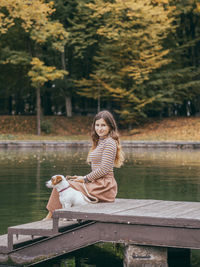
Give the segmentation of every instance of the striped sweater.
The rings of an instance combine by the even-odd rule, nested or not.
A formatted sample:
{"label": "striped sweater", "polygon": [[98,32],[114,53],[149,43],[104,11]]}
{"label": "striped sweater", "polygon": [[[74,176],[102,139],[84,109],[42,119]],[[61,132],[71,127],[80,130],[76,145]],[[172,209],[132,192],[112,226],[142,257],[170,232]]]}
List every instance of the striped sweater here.
{"label": "striped sweater", "polygon": [[89,156],[89,160],[91,163],[92,172],[91,172],[87,175],[86,176],[89,181],[93,181],[107,174],[113,173],[114,162],[116,157],[117,146],[116,142],[113,138],[109,137],[105,138],[100,138],[97,146],[94,150],[90,152]]}

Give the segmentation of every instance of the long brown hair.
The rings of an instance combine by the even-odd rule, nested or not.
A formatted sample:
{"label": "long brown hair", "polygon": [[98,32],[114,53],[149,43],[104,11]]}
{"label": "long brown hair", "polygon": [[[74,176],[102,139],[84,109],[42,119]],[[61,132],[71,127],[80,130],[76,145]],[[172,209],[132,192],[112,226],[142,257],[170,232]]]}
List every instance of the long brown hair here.
{"label": "long brown hair", "polygon": [[109,128],[109,136],[113,138],[116,142],[117,146],[117,149],[115,161],[115,167],[119,167],[123,164],[124,160],[124,153],[122,150],[120,142],[119,135],[116,122],[113,116],[109,111],[105,110],[103,110],[96,114],[96,115],[93,120],[91,133],[92,141],[93,142],[91,150],[94,150],[97,146],[99,140],[99,136],[97,134],[95,130],[95,124],[97,120],[102,119],[105,121]]}

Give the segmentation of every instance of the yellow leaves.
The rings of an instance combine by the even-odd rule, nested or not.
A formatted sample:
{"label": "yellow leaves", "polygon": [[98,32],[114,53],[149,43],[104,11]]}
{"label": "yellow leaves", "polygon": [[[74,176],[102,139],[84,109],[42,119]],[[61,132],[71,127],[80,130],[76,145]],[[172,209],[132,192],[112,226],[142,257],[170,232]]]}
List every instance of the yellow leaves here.
{"label": "yellow leaves", "polygon": [[64,46],[67,41],[68,34],[65,30],[62,24],[56,21],[51,21],[50,18],[51,14],[56,10],[52,7],[54,6],[54,2],[52,1],[48,3],[43,0],[0,0],[0,8],[3,8],[7,10],[6,14],[0,12],[0,33],[5,34],[15,23],[18,18],[21,22],[21,26],[25,31],[30,33],[32,39],[38,43],[41,44],[45,43],[47,40],[51,40],[53,48],[62,52],[64,51]]}
{"label": "yellow leaves", "polygon": [[169,4],[169,1],[167,0],[152,0],[152,3],[157,4]]}
{"label": "yellow leaves", "polygon": [[64,51],[64,47],[67,41],[68,35],[68,34],[65,30],[62,24],[58,22],[52,22],[50,21],[44,25],[38,26],[38,28],[32,30],[31,34],[31,38],[36,41],[36,42],[41,44],[46,42],[46,41],[50,39],[52,41],[52,45],[55,49],[60,51],[62,52]]}
{"label": "yellow leaves", "polygon": [[[96,11],[95,12],[93,16],[98,17],[99,17],[112,10],[112,5],[109,3],[107,3],[103,1],[96,0],[96,3],[94,4],[90,3],[85,5],[87,6],[91,9]],[[99,8],[96,7],[98,6]]]}
{"label": "yellow leaves", "polygon": [[38,58],[34,57],[31,62],[31,65],[41,67],[44,65],[44,62],[40,61]]}
{"label": "yellow leaves", "polygon": [[101,84],[110,94],[112,94],[113,97],[119,98],[123,98],[129,95],[127,91],[125,89],[121,88],[117,87],[119,88],[114,88],[107,83],[102,80],[97,77],[99,76],[96,76],[96,79],[100,85]]}
{"label": "yellow leaves", "polygon": [[9,28],[13,26],[14,25],[13,20],[12,18],[9,18],[5,16],[6,15],[0,12],[0,32],[1,34],[5,34]]}
{"label": "yellow leaves", "polygon": [[38,58],[34,57],[31,62],[32,67],[30,71],[28,72],[28,76],[31,77],[32,85],[34,87],[40,87],[44,85],[44,83],[50,80],[61,79],[66,75],[68,74],[68,72],[63,70],[57,70],[56,67],[52,66],[45,66],[43,61],[39,60]]}
{"label": "yellow leaves", "polygon": [[24,31],[28,31],[34,26],[41,25],[45,24],[48,20],[48,17],[56,10],[54,9],[53,8],[53,2],[48,3],[44,3],[46,2],[42,0],[36,0],[32,1],[28,0],[1,0],[0,3],[0,7],[6,8],[8,12],[8,18],[13,20],[16,19],[21,19],[22,21],[22,27],[26,30]]}
{"label": "yellow leaves", "polygon": [[122,109],[120,109],[120,116],[132,119],[134,117],[141,116],[145,116],[145,106],[159,100],[163,96],[151,92],[147,93],[144,83],[149,78],[150,73],[168,63],[167,57],[169,50],[163,47],[163,41],[175,27],[172,23],[174,7],[169,4],[167,0],[120,0],[110,1],[94,0],[93,3],[88,5],[92,12],[94,17],[100,18],[103,22],[96,32],[106,42],[102,46],[96,61],[97,61],[95,73],[93,77],[102,91],[101,95],[107,94],[117,100]]}
{"label": "yellow leaves", "polygon": [[27,74],[30,76],[32,76],[32,85],[35,87],[39,87],[37,86],[41,87],[39,86],[45,85],[43,84],[49,80],[45,79],[47,78],[42,76],[37,76],[36,77],[35,72],[31,71]]}
{"label": "yellow leaves", "polygon": [[200,2],[196,2],[196,6],[195,11],[198,13],[200,13]]}
{"label": "yellow leaves", "polygon": [[168,4],[168,0],[155,0],[153,4],[151,0],[145,0],[141,1],[133,0],[117,0],[112,3],[107,3],[104,8],[104,1],[96,0],[94,5],[89,5],[94,11],[94,16],[105,15],[106,19],[105,24],[98,29],[97,33],[103,36],[113,42],[113,46],[117,46],[120,53],[126,57],[128,52],[128,56],[124,65],[119,72],[123,75],[127,75],[131,78],[133,78],[136,83],[142,83],[143,81],[148,79],[149,73],[165,64],[170,63],[165,57],[169,52],[169,50],[162,47],[162,41],[167,35],[172,28],[172,19],[170,15],[173,9],[170,5],[166,6]]}
{"label": "yellow leaves", "polygon": [[169,53],[169,49],[163,50],[162,51],[162,47],[159,45],[157,46],[155,45],[153,50],[145,50],[140,52],[140,56],[138,59],[134,59],[126,66],[122,68],[122,72],[127,73],[129,77],[131,77],[137,82],[135,83],[140,83],[148,79],[148,77],[149,73],[153,71],[155,69],[160,68],[163,64],[167,64],[171,61],[167,58],[163,58]]}

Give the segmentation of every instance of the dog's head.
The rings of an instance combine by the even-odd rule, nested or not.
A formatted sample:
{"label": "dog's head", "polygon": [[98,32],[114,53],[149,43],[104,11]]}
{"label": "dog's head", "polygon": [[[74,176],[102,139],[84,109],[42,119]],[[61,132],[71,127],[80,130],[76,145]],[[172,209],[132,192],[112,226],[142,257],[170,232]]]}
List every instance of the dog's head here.
{"label": "dog's head", "polygon": [[54,187],[61,182],[65,180],[66,180],[64,176],[62,175],[54,175],[50,180],[46,182],[46,186],[49,188],[53,188]]}

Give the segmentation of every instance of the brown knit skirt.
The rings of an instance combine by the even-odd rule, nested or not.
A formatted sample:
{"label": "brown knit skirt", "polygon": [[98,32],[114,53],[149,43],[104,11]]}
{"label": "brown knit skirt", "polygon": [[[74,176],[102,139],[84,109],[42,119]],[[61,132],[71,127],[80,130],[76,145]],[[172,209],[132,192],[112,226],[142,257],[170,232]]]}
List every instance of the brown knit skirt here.
{"label": "brown knit skirt", "polygon": [[[113,173],[105,175],[101,178],[89,183],[85,183],[85,184],[71,180],[68,181],[73,188],[81,192],[93,201],[95,200],[93,199],[98,199],[99,202],[114,202],[115,199],[117,194],[117,184],[115,179]],[[59,194],[56,189],[53,189],[47,205],[47,209],[52,212],[56,209],[58,209],[62,208],[61,204],[59,200]],[[87,190],[90,196],[88,196],[87,191],[86,193],[85,186]]]}

